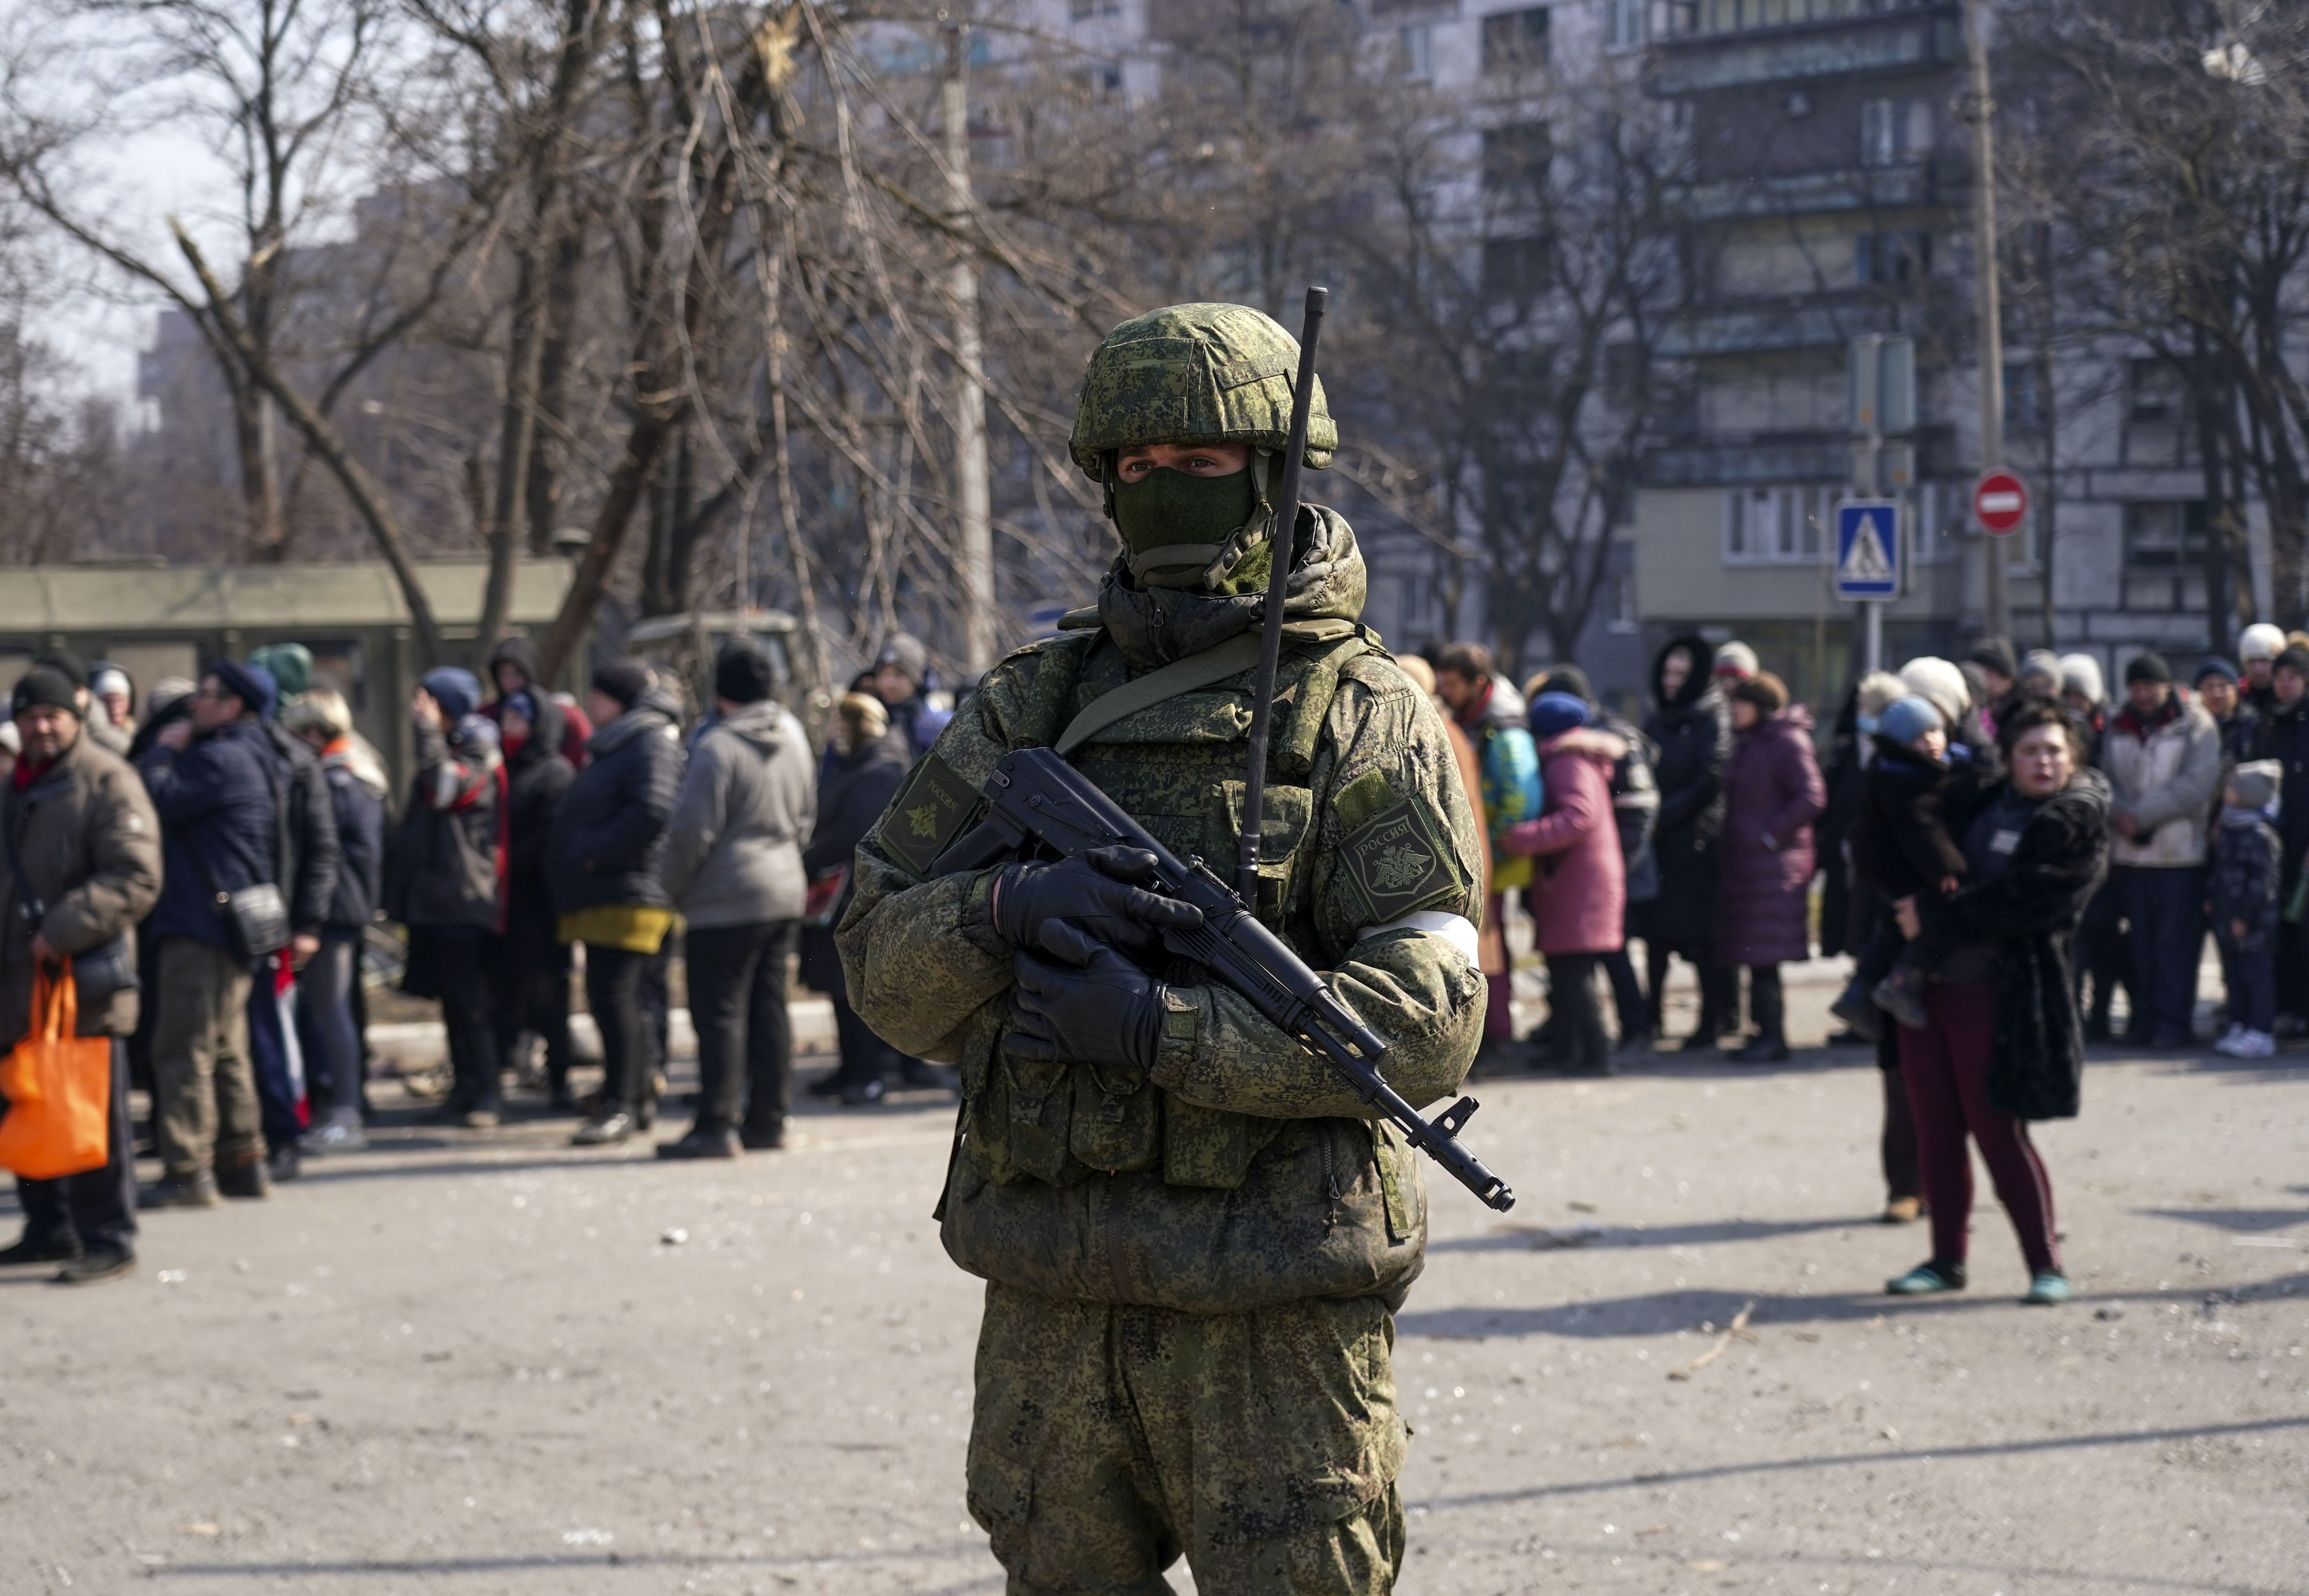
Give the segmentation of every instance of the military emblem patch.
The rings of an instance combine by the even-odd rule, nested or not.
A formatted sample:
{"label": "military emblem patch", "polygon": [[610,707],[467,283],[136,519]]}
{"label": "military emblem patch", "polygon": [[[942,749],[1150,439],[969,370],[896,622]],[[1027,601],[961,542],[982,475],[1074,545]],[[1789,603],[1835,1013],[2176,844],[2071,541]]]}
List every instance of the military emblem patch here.
{"label": "military emblem patch", "polygon": [[1461,887],[1456,866],[1447,849],[1437,840],[1418,808],[1406,800],[1392,806],[1358,828],[1341,844],[1342,863],[1365,902],[1370,924],[1381,924],[1447,901],[1456,902]]}
{"label": "military emblem patch", "polygon": [[927,876],[934,861],[963,830],[982,802],[980,796],[934,753],[921,761],[882,820],[878,837],[886,854],[920,876]]}

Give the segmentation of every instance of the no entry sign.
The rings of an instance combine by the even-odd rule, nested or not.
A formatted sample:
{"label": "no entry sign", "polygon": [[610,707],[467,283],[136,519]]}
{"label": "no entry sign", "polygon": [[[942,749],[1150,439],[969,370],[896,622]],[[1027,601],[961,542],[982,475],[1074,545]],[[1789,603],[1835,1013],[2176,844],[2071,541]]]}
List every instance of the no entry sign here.
{"label": "no entry sign", "polygon": [[2028,514],[2029,497],[2026,481],[2016,472],[2000,469],[1983,473],[1974,487],[1972,504],[1976,519],[1986,532],[1998,536],[2009,536],[2022,525]]}

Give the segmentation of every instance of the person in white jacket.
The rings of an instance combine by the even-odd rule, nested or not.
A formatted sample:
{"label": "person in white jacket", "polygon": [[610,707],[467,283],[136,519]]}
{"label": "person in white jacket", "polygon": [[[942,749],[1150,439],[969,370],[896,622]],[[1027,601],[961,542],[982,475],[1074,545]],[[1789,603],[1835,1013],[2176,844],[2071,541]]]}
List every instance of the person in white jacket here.
{"label": "person in white jacket", "polygon": [[2201,707],[2182,701],[2166,660],[2152,651],[2134,657],[2126,668],[2126,705],[2106,727],[2099,760],[2114,790],[2112,891],[2129,927],[2136,1005],[2125,1039],[2129,1044],[2163,1048],[2191,1045],[2198,968],[2202,942],[2208,816],[2222,775],[2219,730]]}

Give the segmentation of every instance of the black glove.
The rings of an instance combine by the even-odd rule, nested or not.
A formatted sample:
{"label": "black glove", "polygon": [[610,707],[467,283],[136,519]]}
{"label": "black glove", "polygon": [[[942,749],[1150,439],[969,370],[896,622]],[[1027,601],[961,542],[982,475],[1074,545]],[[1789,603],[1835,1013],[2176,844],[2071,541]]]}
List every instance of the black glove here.
{"label": "black glove", "polygon": [[1156,1062],[1165,1019],[1164,988],[1120,953],[1068,922],[1054,922],[1045,937],[1057,960],[1023,950],[1016,955],[1016,983],[1012,994],[1012,1025],[1003,1042],[1006,1053],[1026,1060],[1054,1060],[1100,1066],[1120,1066],[1143,1079]]}
{"label": "black glove", "polygon": [[995,931],[1016,948],[1048,947],[1046,927],[1059,920],[1077,926],[1100,942],[1146,956],[1160,950],[1163,928],[1191,929],[1202,924],[1200,910],[1129,884],[1146,879],[1157,867],[1154,856],[1143,850],[1111,846],[1059,863],[1025,863],[1003,867],[996,878],[990,913]]}

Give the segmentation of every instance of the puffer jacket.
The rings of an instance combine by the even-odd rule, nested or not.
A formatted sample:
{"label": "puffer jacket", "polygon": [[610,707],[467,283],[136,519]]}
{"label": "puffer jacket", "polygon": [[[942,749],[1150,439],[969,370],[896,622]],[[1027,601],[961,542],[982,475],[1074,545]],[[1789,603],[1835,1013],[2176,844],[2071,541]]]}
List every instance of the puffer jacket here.
{"label": "puffer jacket", "polygon": [[747,705],[708,727],[694,744],[669,826],[662,879],[664,889],[691,927],[713,927],[793,919],[801,913],[807,891],[800,847],[815,823],[815,775],[806,734],[796,719],[773,701]]}
{"label": "puffer jacket", "polygon": [[[0,787],[0,833],[9,841],[32,896],[47,908],[36,929],[59,955],[91,953],[129,933],[160,897],[162,836],[151,802],[133,767],[83,734],[25,788]],[[0,1056],[27,1031],[34,971],[30,947],[35,928],[23,915],[15,872],[0,855]],[[127,1035],[137,1024],[138,992],[128,985],[97,1004],[82,1004],[77,1020],[80,1035]]]}
{"label": "puffer jacket", "polygon": [[468,715],[451,735],[436,727],[416,728],[418,767],[393,858],[393,917],[415,928],[498,931],[504,925],[506,879],[506,781],[494,728],[477,715]]}
{"label": "puffer jacket", "polygon": [[1527,707],[1520,694],[1507,682],[1494,677],[1482,701],[1457,713],[1458,723],[1475,748],[1482,781],[1483,809],[1491,850],[1491,890],[1497,893],[1529,884],[1534,868],[1529,858],[1504,847],[1503,837],[1511,825],[1537,817],[1544,809],[1544,788],[1534,740],[1524,723]]}
{"label": "puffer jacket", "polygon": [[1604,953],[1622,945],[1626,897],[1625,860],[1613,808],[1613,767],[1628,754],[1628,744],[1615,734],[1578,727],[1551,738],[1538,747],[1547,796],[1547,810],[1541,817],[1509,826],[1503,839],[1509,851],[1535,860],[1535,879],[1526,895],[1535,926],[1535,946],[1544,954]]}
{"label": "puffer jacket", "polygon": [[284,847],[276,832],[276,802],[285,800],[284,784],[265,732],[253,718],[245,717],[194,739],[179,753],[156,742],[147,751],[139,769],[163,830],[164,885],[146,929],[153,942],[181,936],[232,950],[232,931],[217,908],[216,897],[263,882],[280,882]]}
{"label": "puffer jacket", "polygon": [[627,711],[595,731],[587,744],[588,763],[567,788],[556,815],[547,858],[558,914],[609,903],[671,908],[662,878],[670,823],[683,767],[679,704],[661,690],[652,689]]}
{"label": "puffer jacket", "polygon": [[[2260,953],[2273,947],[2279,919],[2282,843],[2276,831],[2258,812],[2223,808],[2210,849],[2211,867],[2207,878],[2209,917],[2215,937],[2225,951]],[[2242,921],[2246,932],[2241,939],[2233,936],[2233,923]]]}
{"label": "puffer jacket", "polygon": [[2130,816],[2138,828],[2131,839],[2113,828],[2112,862],[2116,867],[2184,867],[2202,865],[2206,857],[2206,823],[2221,779],[2222,754],[2219,729],[2200,706],[2182,703],[2177,693],[2171,693],[2163,710],[2145,719],[2129,705],[2107,724],[2098,759],[2113,789],[2112,821]]}
{"label": "puffer jacket", "polygon": [[384,772],[360,744],[347,737],[320,755],[320,765],[332,801],[339,857],[333,894],[324,923],[333,931],[356,930],[368,927],[382,906],[384,846],[388,785]]}
{"label": "puffer jacket", "polygon": [[1812,824],[1825,807],[1825,789],[1812,744],[1810,713],[1799,704],[1781,711],[1736,736],[1734,749],[1723,778],[1726,798],[1721,851],[1721,882],[1714,951],[1719,964],[1760,966],[1808,957],[1807,894],[1816,865]]}

